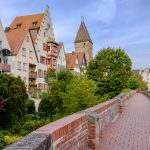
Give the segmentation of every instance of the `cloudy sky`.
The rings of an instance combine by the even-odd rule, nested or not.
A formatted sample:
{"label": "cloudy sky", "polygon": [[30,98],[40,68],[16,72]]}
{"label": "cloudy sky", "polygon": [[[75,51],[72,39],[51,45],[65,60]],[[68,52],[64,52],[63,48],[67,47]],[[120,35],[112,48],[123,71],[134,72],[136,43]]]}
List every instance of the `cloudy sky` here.
{"label": "cloudy sky", "polygon": [[2,21],[4,27],[8,26],[15,17],[16,16],[38,13],[44,12],[46,4],[50,6],[51,15],[52,19],[55,36],[56,41],[63,41],[65,45],[65,50],[68,52],[74,49],[73,43],[78,29],[81,21],[81,16],[84,16],[84,20],[88,29],[94,44],[94,55],[101,49],[108,46],[115,47],[120,47],[124,49],[132,59],[134,69],[142,69],[146,67],[150,67],[150,0],[10,0],[8,1],[4,0],[0,0],[0,18]]}

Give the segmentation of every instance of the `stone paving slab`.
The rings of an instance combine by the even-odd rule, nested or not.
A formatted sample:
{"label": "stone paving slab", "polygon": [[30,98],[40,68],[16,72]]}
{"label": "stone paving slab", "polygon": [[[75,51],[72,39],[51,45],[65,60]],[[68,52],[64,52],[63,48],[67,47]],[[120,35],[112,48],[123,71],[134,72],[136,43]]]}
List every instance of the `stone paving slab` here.
{"label": "stone paving slab", "polygon": [[150,150],[150,99],[148,99],[145,95],[141,94],[137,93],[139,94],[134,95],[132,99],[117,120],[110,125],[103,133],[101,143],[99,149],[102,150]]}

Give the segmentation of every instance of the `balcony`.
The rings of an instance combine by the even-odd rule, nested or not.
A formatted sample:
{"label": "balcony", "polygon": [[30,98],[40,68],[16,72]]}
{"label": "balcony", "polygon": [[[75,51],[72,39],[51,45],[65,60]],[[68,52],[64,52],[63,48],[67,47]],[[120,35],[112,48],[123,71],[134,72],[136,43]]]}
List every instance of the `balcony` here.
{"label": "balcony", "polygon": [[10,72],[11,68],[11,66],[7,64],[0,64],[0,72]]}
{"label": "balcony", "polygon": [[34,79],[34,81],[37,77],[37,72],[29,72],[29,79]]}

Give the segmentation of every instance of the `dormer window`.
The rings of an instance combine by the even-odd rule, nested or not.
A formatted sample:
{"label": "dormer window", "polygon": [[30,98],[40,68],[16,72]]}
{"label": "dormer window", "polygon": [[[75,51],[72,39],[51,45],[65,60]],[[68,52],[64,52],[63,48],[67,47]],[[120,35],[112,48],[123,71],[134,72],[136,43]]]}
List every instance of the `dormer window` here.
{"label": "dormer window", "polygon": [[32,23],[32,27],[36,27],[37,23],[37,21],[33,22]]}
{"label": "dormer window", "polygon": [[17,24],[16,27],[17,29],[21,28],[21,23],[19,24]]}

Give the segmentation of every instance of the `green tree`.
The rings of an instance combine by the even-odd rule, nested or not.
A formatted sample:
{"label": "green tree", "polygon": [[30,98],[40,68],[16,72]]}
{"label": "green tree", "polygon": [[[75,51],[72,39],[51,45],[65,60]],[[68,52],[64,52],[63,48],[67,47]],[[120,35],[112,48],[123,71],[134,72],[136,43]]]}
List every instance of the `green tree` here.
{"label": "green tree", "polygon": [[3,104],[2,109],[6,111],[2,113],[0,113],[0,127],[5,121],[7,125],[11,125],[16,122],[16,121],[24,116],[24,115],[26,111],[25,105],[25,101],[27,98],[28,97],[26,92],[26,88],[24,83],[19,77],[17,78],[11,76],[6,74],[0,74],[0,103],[2,103]]}
{"label": "green tree", "polygon": [[128,85],[127,81],[131,75],[131,67],[132,63],[131,60],[127,54],[122,49],[118,48],[113,48],[107,47],[109,48],[105,48],[99,51],[95,58],[90,62],[88,67],[87,68],[87,74],[89,78],[97,82],[98,89],[97,90],[97,94],[101,96],[107,93],[110,93],[111,96],[109,97],[112,97],[121,92],[122,90],[123,89],[127,87]]}
{"label": "green tree", "polygon": [[129,88],[132,89],[136,89],[140,87],[140,83],[139,82],[135,77],[131,76],[129,79],[128,84],[129,84]]}
{"label": "green tree", "polygon": [[66,70],[63,70],[57,73],[57,75],[53,72],[47,75],[47,79],[46,80],[49,86],[49,88],[47,92],[43,97],[39,106],[39,112],[42,117],[50,117],[51,120],[56,119],[57,116],[61,117],[84,109],[94,105],[98,103],[98,100],[96,96],[95,97],[95,92],[96,86],[94,81],[90,80],[86,77],[84,75],[82,76],[77,76],[73,75],[70,71]]}
{"label": "green tree", "polygon": [[48,72],[45,80],[46,80],[47,83],[49,88],[47,92],[43,96],[39,106],[39,112],[42,117],[48,117],[48,116],[52,119],[55,114],[63,114],[63,104],[62,93],[66,92],[66,88],[67,84],[71,81],[74,76],[70,71],[66,70],[62,70],[58,72]]}
{"label": "green tree", "polygon": [[88,79],[86,76],[82,75],[81,76],[77,76],[72,79],[69,83],[66,88],[66,92],[64,93],[63,94],[63,98],[64,110],[66,114],[69,114],[74,113],[80,111],[97,104],[98,103],[98,99],[95,95],[96,87],[96,85],[94,81]]}
{"label": "green tree", "polygon": [[144,81],[142,77],[139,73],[140,72],[133,71],[132,74],[131,78],[137,82],[138,84],[137,88],[141,90],[142,91],[144,91],[148,89],[146,82]]}

